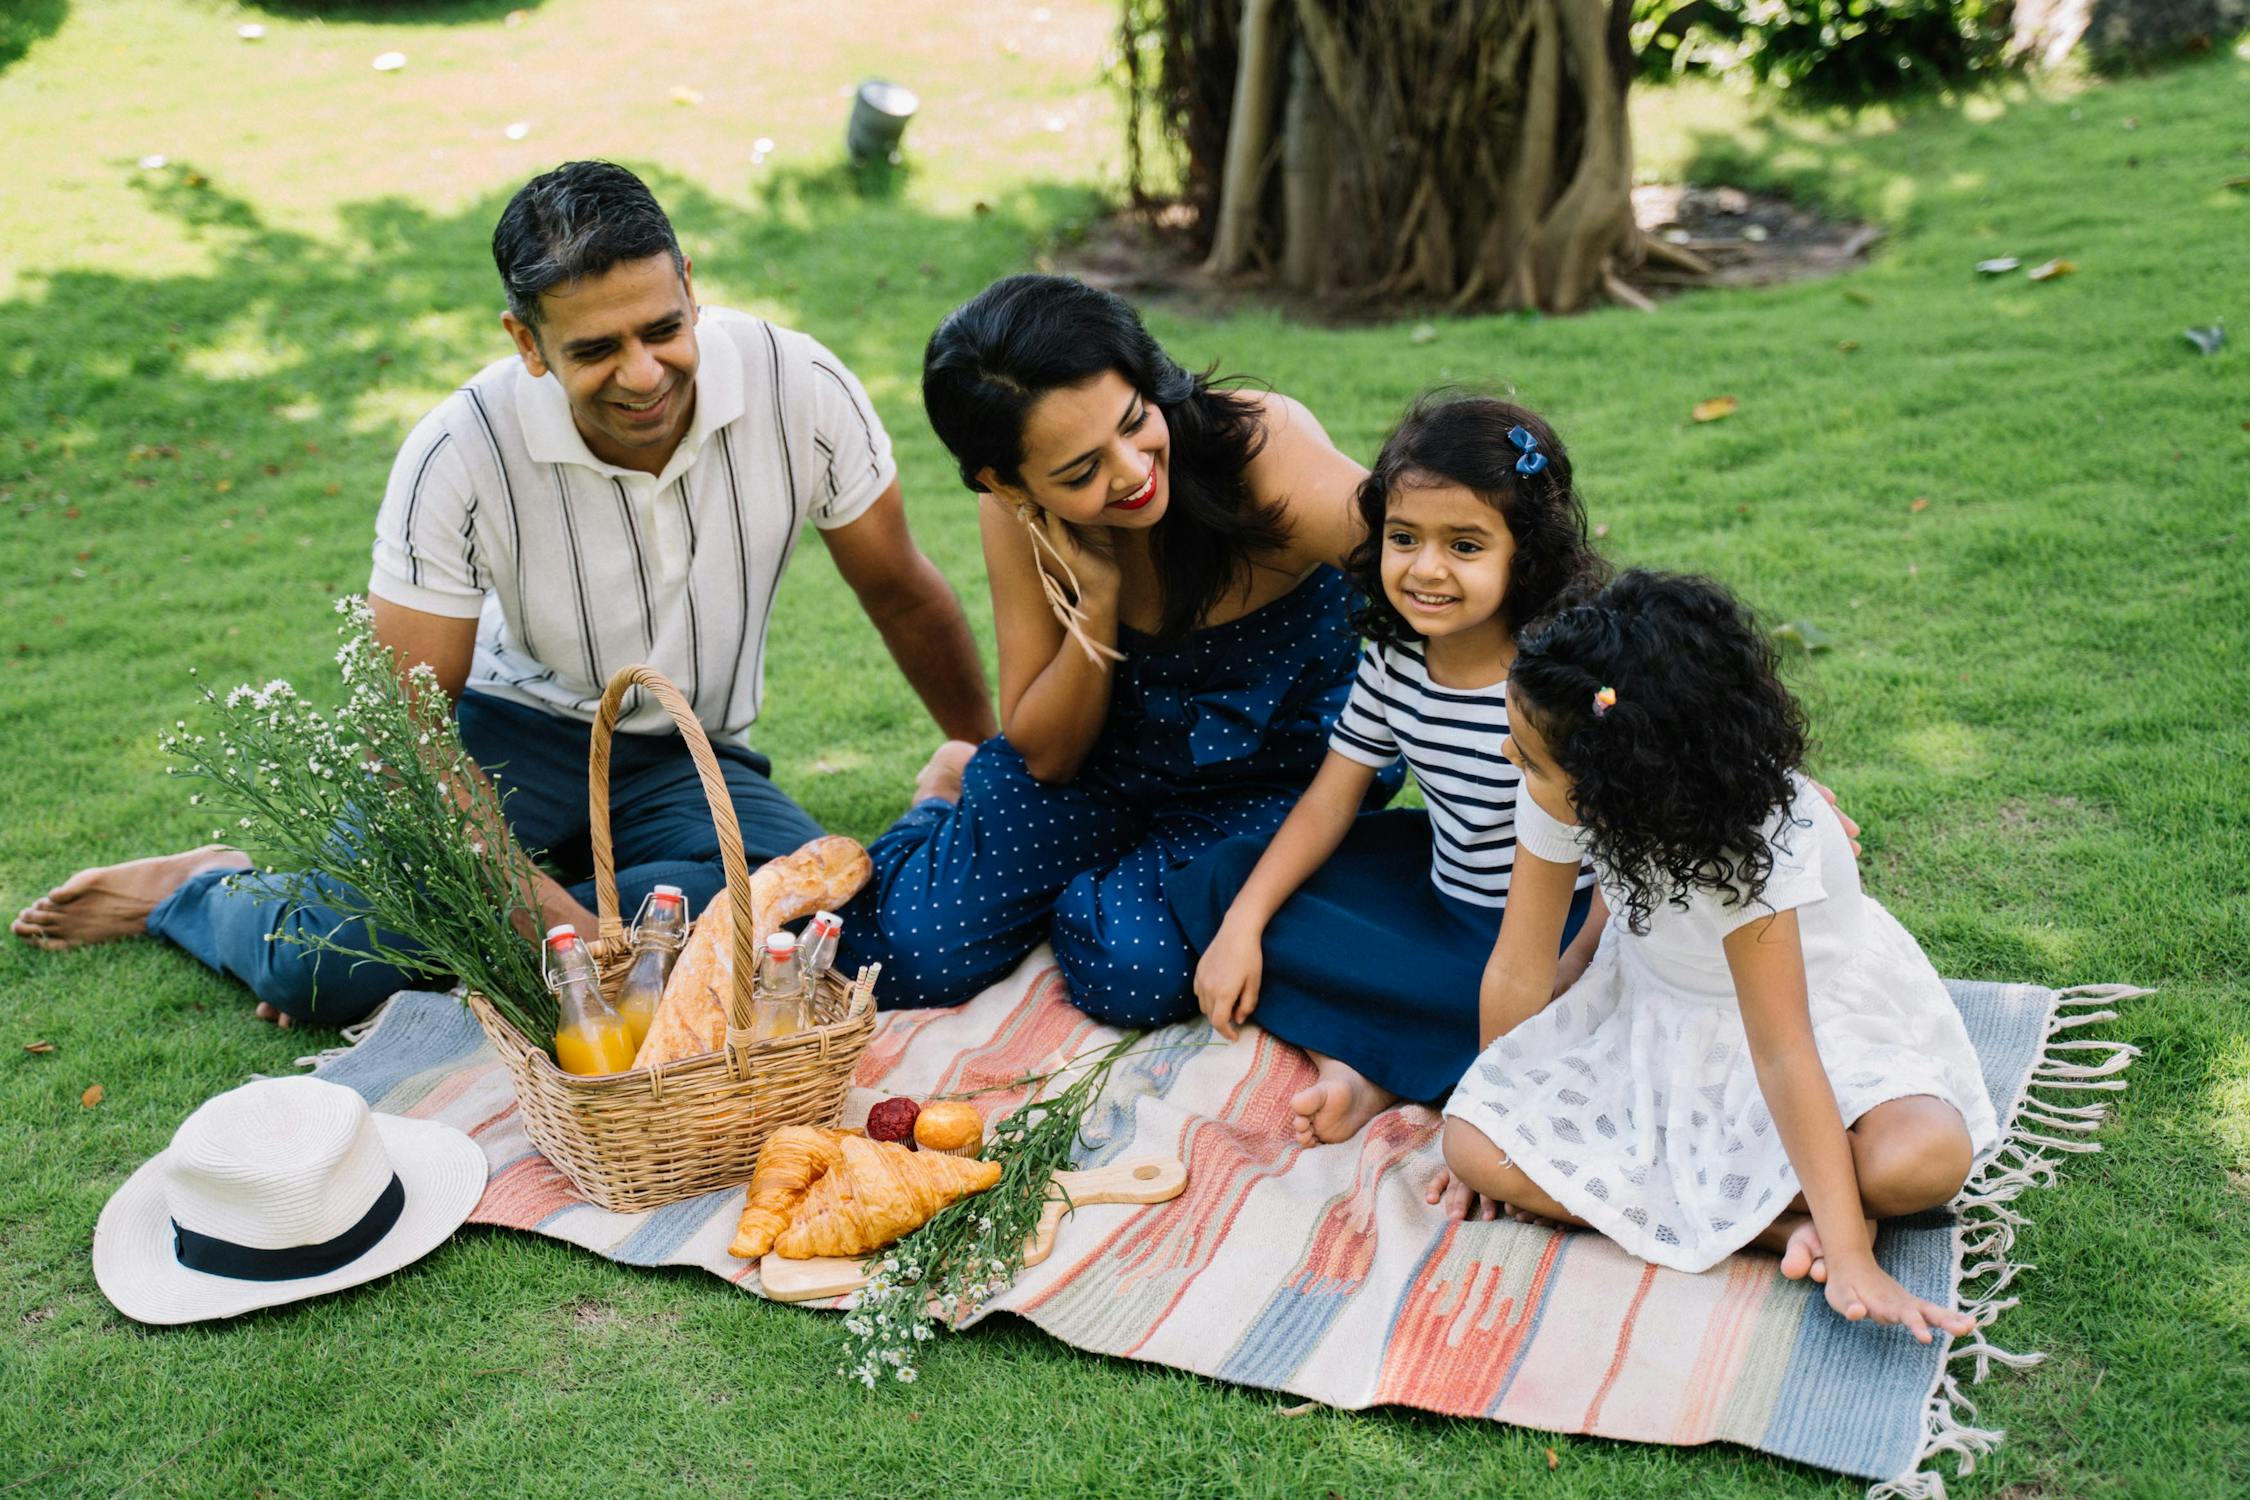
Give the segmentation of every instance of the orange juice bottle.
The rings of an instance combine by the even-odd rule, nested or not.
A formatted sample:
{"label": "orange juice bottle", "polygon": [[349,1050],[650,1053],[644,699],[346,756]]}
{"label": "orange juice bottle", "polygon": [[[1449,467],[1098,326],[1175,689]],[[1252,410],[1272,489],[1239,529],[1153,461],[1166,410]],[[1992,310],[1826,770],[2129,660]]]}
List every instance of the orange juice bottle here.
{"label": "orange juice bottle", "polygon": [[616,1010],[629,1027],[636,1050],[646,1035],[662,997],[671,970],[685,942],[687,931],[687,910],[683,892],[677,886],[657,885],[643,904],[629,933],[634,957],[619,992]]}
{"label": "orange juice bottle", "polygon": [[545,953],[548,982],[558,999],[559,1019],[554,1044],[557,1063],[567,1072],[584,1076],[628,1071],[637,1048],[628,1025],[600,994],[597,972],[589,951],[570,924],[560,924],[546,934]]}

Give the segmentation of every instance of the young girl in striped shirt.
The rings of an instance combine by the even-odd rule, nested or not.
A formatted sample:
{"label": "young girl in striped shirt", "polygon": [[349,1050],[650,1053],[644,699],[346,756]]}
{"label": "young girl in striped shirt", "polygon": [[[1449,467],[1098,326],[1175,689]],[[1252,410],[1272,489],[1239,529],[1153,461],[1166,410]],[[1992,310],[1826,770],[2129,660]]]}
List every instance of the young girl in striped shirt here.
{"label": "young girl in striped shirt", "polygon": [[[1517,772],[1499,753],[1509,728],[1506,683],[1518,629],[1560,603],[1598,586],[1606,570],[1591,546],[1567,455],[1546,422],[1522,407],[1485,397],[1421,401],[1387,440],[1357,499],[1367,534],[1346,565],[1368,602],[1357,623],[1369,640],[1321,769],[1273,839],[1233,838],[1168,877],[1167,893],[1183,929],[1202,952],[1194,983],[1200,1008],[1225,1037],[1251,1019],[1312,1055],[1319,1078],[1292,1100],[1296,1133],[1304,1145],[1345,1140],[1398,1099],[1433,1101],[1456,1083],[1478,1052],[1478,1002],[1501,923],[1514,855]],[[1584,968],[1601,924],[1590,871],[1579,880],[1562,938],[1561,984]],[[1415,774],[1428,809],[1360,813],[1377,772],[1402,757]]]}

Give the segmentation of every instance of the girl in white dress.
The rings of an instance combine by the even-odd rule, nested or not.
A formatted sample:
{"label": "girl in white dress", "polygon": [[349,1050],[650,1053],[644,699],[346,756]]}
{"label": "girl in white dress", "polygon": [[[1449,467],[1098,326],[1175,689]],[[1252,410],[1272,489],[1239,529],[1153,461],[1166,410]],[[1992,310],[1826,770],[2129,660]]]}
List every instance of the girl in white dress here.
{"label": "girl in white dress", "polygon": [[[1932,965],[1888,911],[1862,892],[1845,830],[1798,770],[1806,748],[1802,713],[1778,679],[1774,648],[1727,592],[1705,580],[1636,571],[1526,632],[1510,673],[1511,733],[1501,750],[1521,772],[1514,882],[1479,1016],[1484,1050],[1448,1103],[1444,1147],[1456,1205],[1472,1190],[1524,1214],[1597,1229],[1639,1257],[1696,1272],[1753,1243],[1782,1252],[1784,1275],[1814,1277],[1840,1315],[1966,1334],[1967,1318],[1912,1296],[1875,1263],[1872,1221],[1942,1206],[2000,1136],[1964,1026]],[[1549,1002],[1553,954],[1581,857],[1591,857],[1613,917],[1583,978]]]}

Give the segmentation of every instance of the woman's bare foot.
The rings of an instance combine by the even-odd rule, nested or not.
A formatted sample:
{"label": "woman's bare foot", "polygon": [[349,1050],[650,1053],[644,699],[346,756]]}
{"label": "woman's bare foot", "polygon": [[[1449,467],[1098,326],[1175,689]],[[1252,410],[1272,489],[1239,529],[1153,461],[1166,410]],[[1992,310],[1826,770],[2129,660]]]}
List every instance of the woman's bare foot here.
{"label": "woman's bare foot", "polygon": [[240,851],[218,844],[177,853],[81,870],[22,911],[10,928],[24,942],[51,952],[146,934],[149,913],[193,876],[211,869],[251,869],[252,861]]}
{"label": "woman's bare foot", "polygon": [[281,1029],[292,1029],[294,1020],[285,1012],[281,1011],[269,1003],[261,1001],[256,1007],[255,1014],[258,1019],[272,1023]]}
{"label": "woman's bare foot", "polygon": [[1377,1115],[1397,1102],[1397,1096],[1375,1085],[1349,1065],[1317,1053],[1308,1053],[1317,1068],[1317,1082],[1294,1095],[1291,1102],[1298,1144],[1308,1149],[1320,1143],[1335,1143],[1349,1139]]}
{"label": "woman's bare foot", "polygon": [[977,747],[972,741],[948,740],[939,746],[918,774],[913,795],[915,806],[931,799],[957,803],[961,795],[965,770]]}

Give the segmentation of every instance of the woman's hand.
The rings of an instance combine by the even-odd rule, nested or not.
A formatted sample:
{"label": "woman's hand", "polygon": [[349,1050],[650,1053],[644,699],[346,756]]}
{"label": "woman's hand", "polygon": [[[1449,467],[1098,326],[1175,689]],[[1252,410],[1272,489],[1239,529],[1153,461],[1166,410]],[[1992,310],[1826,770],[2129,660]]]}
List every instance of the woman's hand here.
{"label": "woman's hand", "polygon": [[1918,1298],[1880,1268],[1871,1252],[1852,1251],[1827,1257],[1826,1299],[1833,1310],[1848,1320],[1903,1325],[1922,1343],[1932,1343],[1934,1327],[1959,1337],[1969,1334],[1975,1325],[1968,1316]]}
{"label": "woman's hand", "polygon": [[1237,1037],[1239,1028],[1256,1008],[1262,971],[1262,933],[1228,919],[1222,925],[1196,968],[1195,989],[1199,1007],[1217,1032],[1230,1041]]}
{"label": "woman's hand", "polygon": [[1121,585],[1121,570],[1114,548],[1100,548],[1082,541],[1073,529],[1048,512],[1035,507],[1027,524],[1038,529],[1051,552],[1069,571],[1058,570],[1056,581],[1068,588],[1075,579],[1077,604],[1091,613],[1106,614],[1116,609]]}

